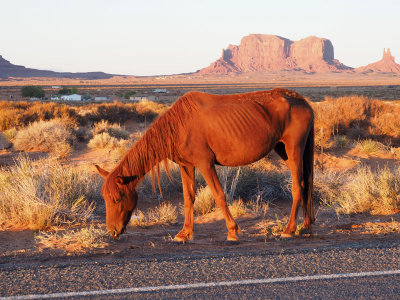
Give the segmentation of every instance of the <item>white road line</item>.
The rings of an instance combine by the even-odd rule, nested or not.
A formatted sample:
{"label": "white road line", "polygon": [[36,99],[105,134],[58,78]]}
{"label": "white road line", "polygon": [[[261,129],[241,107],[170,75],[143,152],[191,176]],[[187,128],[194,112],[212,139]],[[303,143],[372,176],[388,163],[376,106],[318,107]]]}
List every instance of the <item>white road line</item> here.
{"label": "white road line", "polygon": [[138,287],[116,289],[100,290],[76,292],[70,292],[47,294],[38,294],[4,297],[0,297],[0,300],[23,299],[42,299],[57,298],[78,297],[102,295],[110,295],[132,293],[148,292],[163,291],[178,290],[213,287],[219,287],[241,285],[248,285],[261,284],[278,283],[304,281],[313,280],[344,279],[347,278],[366,277],[390,275],[395,275],[400,274],[400,270],[390,270],[388,271],[381,271],[352,273],[332,274],[324,275],[302,276],[276,278],[268,278],[262,279],[230,281],[212,282],[199,283],[175,285],[158,286]]}

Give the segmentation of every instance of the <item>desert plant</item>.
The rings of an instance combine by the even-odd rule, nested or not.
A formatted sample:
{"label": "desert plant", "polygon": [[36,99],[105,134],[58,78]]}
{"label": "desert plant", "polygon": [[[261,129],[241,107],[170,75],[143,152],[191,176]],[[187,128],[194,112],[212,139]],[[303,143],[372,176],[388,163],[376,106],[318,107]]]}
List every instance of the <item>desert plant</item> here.
{"label": "desert plant", "polygon": [[106,120],[101,120],[101,121],[94,124],[94,127],[92,131],[94,136],[95,135],[100,134],[104,132],[108,133],[111,137],[114,137],[120,139],[129,139],[129,133],[119,125],[117,124],[111,124]]}
{"label": "desert plant", "polygon": [[233,201],[231,205],[229,205],[229,209],[233,217],[235,217],[235,218],[240,216],[246,214],[247,210],[247,208],[245,204],[242,199],[241,200],[240,198],[234,201]]}
{"label": "desert plant", "polygon": [[105,229],[98,227],[91,223],[88,227],[84,227],[76,230],[68,230],[61,232],[56,231],[52,232],[48,232],[42,231],[35,235],[35,239],[37,243],[46,248],[53,248],[62,249],[68,251],[81,251],[84,249],[103,248],[107,245],[106,238],[109,235]]}
{"label": "desert plant", "polygon": [[96,177],[85,169],[71,168],[62,165],[55,160],[41,160],[36,163],[21,155],[16,161],[14,166],[0,171],[0,219],[7,224],[14,225],[19,225],[26,228],[35,229],[42,229],[57,225],[82,223],[86,223],[92,216],[94,205],[90,200],[98,196],[99,183]]}
{"label": "desert plant", "polygon": [[157,224],[168,224],[175,223],[177,218],[177,211],[176,207],[169,203],[162,202],[162,203],[157,206],[154,208],[149,210],[148,213],[148,217],[149,221],[154,223]]}
{"label": "desert plant", "polygon": [[45,95],[45,93],[42,87],[36,86],[25,86],[21,88],[21,95],[24,97],[32,97],[43,98]]}
{"label": "desert plant", "polygon": [[106,148],[111,149],[117,145],[118,141],[116,138],[112,137],[106,132],[102,132],[102,133],[95,135],[88,143],[88,147],[91,149],[104,149]]}
{"label": "desert plant", "polygon": [[14,139],[14,147],[16,150],[29,151],[38,151],[49,152],[58,157],[64,157],[70,153],[73,140],[73,136],[70,130],[65,127],[62,121],[58,119],[56,119],[49,121],[40,121],[30,124],[29,126],[18,131]]}
{"label": "desert plant", "polygon": [[387,167],[380,169],[374,172],[368,167],[361,167],[356,172],[342,187],[339,192],[336,201],[338,205],[337,212],[347,214],[369,212],[373,214],[389,214],[398,212],[400,203],[400,170],[399,168],[392,170]]}
{"label": "desert plant", "polygon": [[215,209],[215,201],[212,194],[210,189],[207,185],[198,189],[195,196],[194,209],[194,214],[198,216],[207,214],[211,212]]}
{"label": "desert plant", "polygon": [[356,149],[368,155],[373,154],[379,151],[386,150],[387,147],[381,143],[373,140],[371,139],[367,139],[359,141],[358,141],[356,145]]}

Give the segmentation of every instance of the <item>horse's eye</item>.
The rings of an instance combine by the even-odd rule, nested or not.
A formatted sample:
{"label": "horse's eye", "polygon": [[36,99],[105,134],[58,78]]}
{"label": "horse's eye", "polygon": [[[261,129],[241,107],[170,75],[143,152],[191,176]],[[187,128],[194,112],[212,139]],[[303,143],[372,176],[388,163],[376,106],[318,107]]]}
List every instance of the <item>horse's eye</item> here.
{"label": "horse's eye", "polygon": [[113,202],[116,204],[121,202],[122,198],[116,198],[118,199],[114,199]]}

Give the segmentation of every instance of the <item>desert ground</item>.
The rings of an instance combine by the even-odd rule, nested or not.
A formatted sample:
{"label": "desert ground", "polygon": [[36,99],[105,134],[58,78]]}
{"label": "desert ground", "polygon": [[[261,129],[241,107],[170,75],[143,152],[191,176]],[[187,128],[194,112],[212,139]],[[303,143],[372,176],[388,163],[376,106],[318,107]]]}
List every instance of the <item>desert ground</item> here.
{"label": "desert ground", "polygon": [[[297,249],[369,240],[400,240],[399,208],[400,204],[400,125],[397,115],[400,111],[400,88],[395,79],[389,85],[374,80],[372,86],[365,82],[336,84],[331,81],[319,86],[311,86],[308,79],[298,84],[280,82],[283,86],[292,88],[311,101],[316,114],[315,175],[315,207],[316,221],[310,234],[302,234],[302,209],[295,238],[286,240],[279,237],[287,222],[291,204],[289,170],[274,152],[260,161],[242,168],[219,168],[218,173],[230,197],[230,207],[242,231],[239,246],[224,245],[227,230],[221,212],[216,208],[200,174],[196,175],[197,192],[196,196],[197,208],[193,240],[183,245],[173,243],[172,238],[183,226],[183,200],[178,167],[171,165],[171,180],[162,171],[160,177],[163,195],[153,190],[150,178],[145,178],[139,188],[139,202],[126,232],[117,239],[110,238],[105,229],[105,206],[100,193],[102,180],[93,165],[98,164],[110,171],[135,140],[139,138],[157,116],[161,114],[181,95],[190,90],[198,90],[222,94],[254,91],[275,86],[271,84],[249,82],[209,83],[166,82],[160,78],[132,84],[102,84],[90,86],[84,82],[67,82],[78,87],[79,91],[109,96],[117,102],[105,103],[69,103],[31,102],[26,99],[17,99],[21,85],[19,81],[0,84],[0,129],[8,144],[0,153],[0,264],[12,261],[62,259],[66,257],[121,256],[128,253],[141,257],[161,255],[167,253],[211,253],[217,250],[233,252],[237,249]],[[130,102],[122,101],[125,90],[136,90],[138,95],[149,95],[155,87],[168,88],[170,101],[154,102],[150,101]],[[46,91],[51,91],[50,85],[65,85],[59,81],[42,83]],[[23,84],[38,83],[32,80]]]}

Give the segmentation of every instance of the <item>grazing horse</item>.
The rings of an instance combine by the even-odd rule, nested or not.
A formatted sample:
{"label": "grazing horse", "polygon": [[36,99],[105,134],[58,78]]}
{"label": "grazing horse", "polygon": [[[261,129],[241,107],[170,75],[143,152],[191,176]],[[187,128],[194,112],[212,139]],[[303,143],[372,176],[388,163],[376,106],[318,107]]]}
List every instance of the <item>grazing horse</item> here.
{"label": "grazing horse", "polygon": [[215,165],[230,166],[239,166],[249,164],[262,158],[274,149],[291,170],[293,203],[288,223],[281,237],[291,237],[295,231],[299,204],[302,203],[304,211],[304,228],[309,229],[314,220],[312,195],[313,183],[314,114],[312,109],[306,100],[296,92],[282,89],[229,95],[217,95],[199,92],[189,92],[176,101],[172,107],[157,119],[125,155],[117,166],[110,173],[96,165],[99,172],[105,179],[102,190],[106,206],[106,217],[107,229],[114,238],[124,232],[137,203],[137,195],[136,188],[139,181],[163,161],[167,167],[169,159],[180,165],[182,181],[185,212],[183,229],[174,237],[175,241],[185,242],[193,237],[193,206],[195,198],[195,166],[201,172],[224,216],[228,231],[227,242],[237,243],[239,228],[231,214],[227,205],[225,196],[216,172]]}

